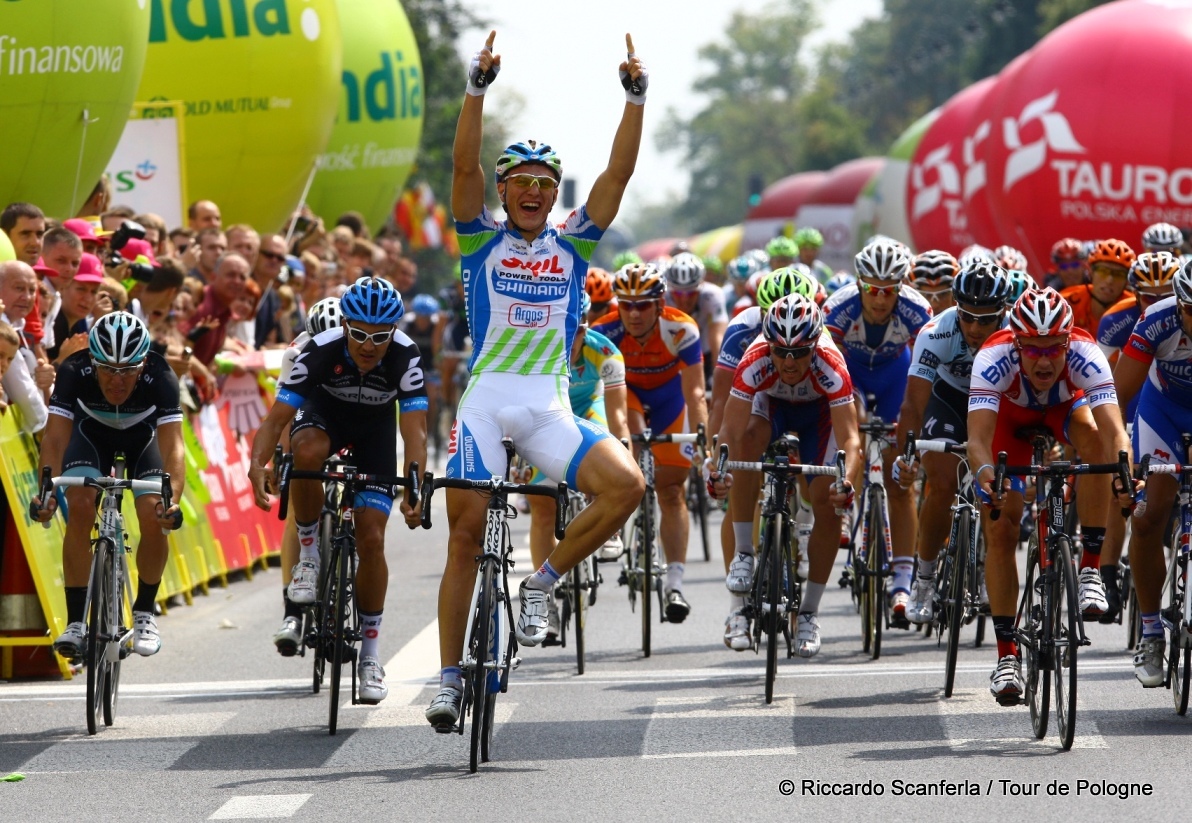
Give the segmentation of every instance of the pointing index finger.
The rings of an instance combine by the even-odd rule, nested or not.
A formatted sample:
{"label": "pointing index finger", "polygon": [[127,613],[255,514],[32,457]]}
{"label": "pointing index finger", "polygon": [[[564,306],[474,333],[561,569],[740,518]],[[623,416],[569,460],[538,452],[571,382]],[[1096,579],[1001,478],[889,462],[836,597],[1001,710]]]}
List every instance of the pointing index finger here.
{"label": "pointing index finger", "polygon": [[626,40],[627,56],[631,57],[635,55],[635,51],[631,35],[632,34],[626,33]]}
{"label": "pointing index finger", "polygon": [[495,41],[496,32],[493,29],[488,36],[485,44],[485,48],[491,52]]}

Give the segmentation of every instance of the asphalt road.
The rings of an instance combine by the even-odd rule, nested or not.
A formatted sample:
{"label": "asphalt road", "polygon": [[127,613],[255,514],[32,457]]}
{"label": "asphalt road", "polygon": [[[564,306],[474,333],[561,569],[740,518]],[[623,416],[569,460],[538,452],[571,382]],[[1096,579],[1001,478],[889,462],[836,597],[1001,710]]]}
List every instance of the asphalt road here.
{"label": "asphalt road", "polygon": [[[437,685],[436,595],[446,540],[442,517],[433,533],[392,526],[389,555],[391,578],[381,645],[391,695],[378,707],[343,705],[338,735],[327,735],[328,693],[310,693],[310,659],[278,657],[270,639],[281,617],[280,572],[273,567],[162,616],[163,651],[124,664],[118,718],[92,739],[85,732],[83,681],[0,683],[0,775],[19,771],[25,780],[0,784],[0,820],[190,820],[259,818],[421,820],[524,816],[557,820],[742,820],[809,814],[825,820],[971,819],[1042,816],[1081,820],[1188,820],[1192,791],[1182,769],[1192,720],[1175,716],[1168,690],[1143,690],[1133,679],[1123,626],[1090,626],[1093,645],[1081,652],[1077,739],[1072,752],[1060,752],[1054,733],[1038,742],[1031,735],[1027,708],[999,708],[986,690],[995,650],[973,647],[971,630],[963,637],[956,695],[943,699],[943,650],[919,633],[888,631],[879,662],[861,654],[858,618],[845,591],[832,587],[823,600],[823,650],[814,660],[781,659],[774,705],[763,703],[763,657],[726,650],[720,638],[728,604],[720,562],[706,563],[693,541],[685,589],[694,611],[684,624],[656,626],[653,656],[642,659],[639,621],[609,566],[588,623],[588,673],[576,676],[573,648],[528,649],[499,705],[494,760],[470,776],[466,737],[435,734],[421,716]],[[525,546],[526,517],[513,522],[515,545]],[[528,551],[519,550],[515,581],[529,569]]]}

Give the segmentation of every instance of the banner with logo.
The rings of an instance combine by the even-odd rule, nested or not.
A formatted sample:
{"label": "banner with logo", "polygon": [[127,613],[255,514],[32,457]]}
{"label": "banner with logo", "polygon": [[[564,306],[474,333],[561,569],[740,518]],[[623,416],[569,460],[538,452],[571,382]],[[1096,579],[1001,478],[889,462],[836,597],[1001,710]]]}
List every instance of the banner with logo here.
{"label": "banner with logo", "polygon": [[169,227],[182,226],[188,202],[185,177],[184,107],[180,100],[165,104],[135,104],[133,115],[126,124],[119,143],[107,167],[107,173],[112,186],[114,202],[130,205],[139,213],[149,212],[161,216]]}

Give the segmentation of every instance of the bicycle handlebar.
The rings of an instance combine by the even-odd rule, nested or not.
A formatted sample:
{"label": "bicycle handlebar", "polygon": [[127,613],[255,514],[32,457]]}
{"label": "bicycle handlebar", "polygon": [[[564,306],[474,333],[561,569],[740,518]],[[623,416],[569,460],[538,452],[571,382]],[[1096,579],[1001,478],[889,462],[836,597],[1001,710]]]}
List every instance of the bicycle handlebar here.
{"label": "bicycle handlebar", "polygon": [[967,442],[958,444],[943,440],[923,439],[916,439],[913,434],[907,434],[907,447],[904,455],[907,462],[911,462],[916,452],[929,452],[959,454],[965,454],[967,450]]}
{"label": "bicycle handlebar", "polygon": [[568,493],[568,484],[562,481],[555,487],[533,484],[512,483],[499,478],[484,480],[470,480],[459,478],[436,477],[428,470],[423,477],[423,506],[421,516],[421,524],[424,529],[431,529],[431,502],[433,491],[438,488],[451,488],[463,490],[482,491],[493,493],[499,491],[506,494],[536,495],[554,498],[556,505],[555,538],[561,540],[565,537],[565,517]]}
{"label": "bicycle handlebar", "polygon": [[[66,476],[52,477],[50,467],[43,465],[38,499],[43,505],[39,506],[32,499],[29,504],[29,515],[31,520],[37,520],[39,512],[44,510],[44,505],[57,487],[90,487],[105,490],[123,490],[155,492],[161,496],[164,509],[168,510],[172,503],[172,486],[170,476],[166,474],[147,480],[104,476],[96,477]],[[180,510],[172,528],[177,530],[182,524],[182,515]],[[45,520],[42,524],[45,529],[50,529],[50,522]],[[163,534],[168,534],[169,529],[163,529]]]}
{"label": "bicycle handlebar", "polygon": [[282,459],[279,474],[279,519],[284,521],[288,515],[289,487],[292,480],[316,480],[324,482],[329,480],[351,484],[371,484],[404,487],[404,502],[411,507],[416,506],[420,497],[419,468],[417,462],[412,462],[405,476],[377,475],[357,472],[353,466],[345,466],[338,471],[317,470],[293,470],[293,453],[288,453]]}
{"label": "bicycle handlebar", "polygon": [[696,433],[665,434],[656,434],[651,431],[648,437],[643,433],[631,434],[632,442],[652,445],[663,443],[694,443],[702,448],[706,443],[706,434],[704,425],[700,423]]}
{"label": "bicycle handlebar", "polygon": [[[995,494],[1000,494],[1006,475],[1031,476],[1038,478],[1063,478],[1069,475],[1092,474],[1117,474],[1123,489],[1131,489],[1128,454],[1123,450],[1119,450],[1118,462],[1102,464],[1073,463],[1069,461],[1055,461],[1046,465],[1035,463],[1028,465],[1007,465],[1007,454],[1003,451],[998,453],[994,484],[992,488]],[[1000,516],[1000,510],[994,508],[990,513],[991,520],[997,520]],[[1121,508],[1122,517],[1129,517],[1130,508]]]}

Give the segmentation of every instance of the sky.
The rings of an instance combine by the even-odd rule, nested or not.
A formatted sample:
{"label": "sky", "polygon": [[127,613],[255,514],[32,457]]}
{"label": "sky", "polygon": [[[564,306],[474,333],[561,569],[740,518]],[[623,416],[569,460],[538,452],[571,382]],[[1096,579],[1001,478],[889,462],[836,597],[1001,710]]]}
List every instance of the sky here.
{"label": "sky", "polygon": [[[494,53],[501,55],[502,71],[485,98],[486,113],[521,108],[510,129],[515,139],[534,139],[549,143],[561,156],[565,176],[576,179],[580,198],[584,198],[596,177],[606,166],[613,136],[625,104],[616,68],[625,57],[625,32],[632,33],[635,47],[650,73],[643,139],[635,173],[623,203],[622,215],[644,204],[664,201],[668,192],[686,192],[688,176],[680,169],[681,153],[658,151],[655,134],[668,107],[683,112],[699,111],[707,102],[693,87],[695,79],[708,70],[696,53],[703,44],[720,41],[733,11],[760,12],[770,4],[761,0],[692,0],[656,2],[645,0],[556,0],[547,4],[523,4],[500,0],[465,0],[465,5],[492,23],[497,32]],[[821,27],[808,41],[809,48],[844,39],[865,18],[881,14],[882,0],[818,0]],[[488,29],[466,31],[457,44],[466,61],[483,46]],[[484,167],[491,169],[493,158],[483,158]]]}

